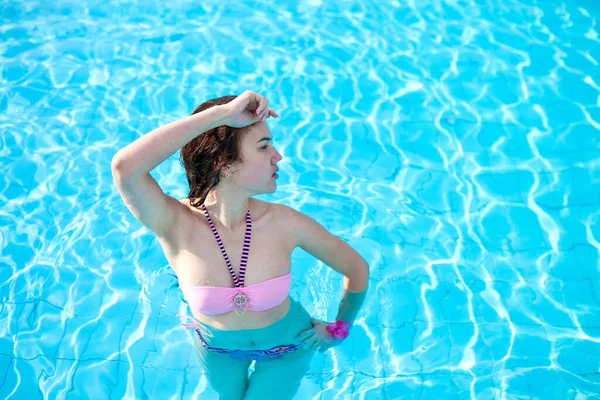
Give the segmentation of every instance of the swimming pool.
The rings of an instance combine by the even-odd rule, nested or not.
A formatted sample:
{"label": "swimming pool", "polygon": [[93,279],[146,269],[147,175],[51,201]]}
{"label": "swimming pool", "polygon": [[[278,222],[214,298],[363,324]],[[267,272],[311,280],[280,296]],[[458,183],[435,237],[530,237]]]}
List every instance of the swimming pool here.
{"label": "swimming pool", "polygon": [[[133,218],[120,199],[111,178],[110,162],[114,152],[155,127],[185,116],[205,99],[252,89],[267,96],[280,118],[269,123],[282,158],[278,191],[262,199],[286,204],[308,214],[356,248],[371,265],[370,293],[351,337],[341,347],[316,356],[297,398],[366,398],[579,399],[600,397],[600,242],[600,72],[599,5],[592,1],[483,1],[325,2],[317,0],[296,3],[225,6],[225,2],[170,2],[167,8],[156,2],[107,2],[18,2],[3,3],[0,48],[0,160],[4,171],[0,184],[0,295],[0,398],[214,398],[193,354],[192,339],[175,314],[187,311],[173,274],[154,237]],[[293,294],[315,318],[334,319],[341,293],[342,278],[304,252],[293,253]],[[184,172],[175,155],[152,172],[166,193],[182,199],[188,192]]]}

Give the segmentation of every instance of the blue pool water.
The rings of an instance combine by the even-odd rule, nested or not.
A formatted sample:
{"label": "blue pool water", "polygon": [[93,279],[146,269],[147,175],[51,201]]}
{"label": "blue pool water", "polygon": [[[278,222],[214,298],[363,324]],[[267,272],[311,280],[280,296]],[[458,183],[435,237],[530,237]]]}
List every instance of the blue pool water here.
{"label": "blue pool water", "polygon": [[[316,356],[298,394],[298,399],[600,399],[600,4],[592,0],[544,1],[525,0],[328,2],[324,1],[242,3],[177,1],[164,2],[48,1],[9,1],[0,4],[0,205],[0,399],[131,398],[216,398],[193,353],[190,334],[175,315],[188,310],[156,238],[133,218],[121,200],[111,178],[110,163],[113,153],[152,129],[185,116],[206,99],[251,89],[266,95],[281,118],[268,121],[283,157],[277,191],[262,199],[286,204],[310,215],[359,251],[371,266],[370,294],[351,337],[342,346]],[[293,294],[315,318],[333,320],[341,294],[341,276],[299,249],[293,253]],[[180,199],[188,194],[184,172],[175,155],[152,172],[165,192]]]}

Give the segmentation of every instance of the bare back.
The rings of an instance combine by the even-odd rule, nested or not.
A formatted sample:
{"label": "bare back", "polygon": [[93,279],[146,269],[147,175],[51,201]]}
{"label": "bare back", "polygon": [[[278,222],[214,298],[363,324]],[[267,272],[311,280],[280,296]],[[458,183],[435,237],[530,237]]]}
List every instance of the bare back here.
{"label": "bare back", "polygon": [[[167,259],[178,277],[180,286],[210,286],[233,287],[233,282],[223,257],[202,210],[190,206],[188,198],[180,201],[183,206],[178,210],[176,231],[166,237],[158,238]],[[249,203],[252,220],[251,242],[245,276],[245,286],[285,275],[291,271],[290,257],[295,246],[284,221],[285,215],[281,210],[279,205],[250,198]],[[204,315],[192,309],[194,316],[200,321],[220,329],[229,330],[262,328],[275,322],[286,314],[290,306],[289,296],[284,302],[270,310],[259,312],[248,310],[243,316],[239,316],[233,311],[219,315]],[[220,227],[219,223],[213,219],[235,272],[239,277],[239,271],[245,228],[231,233]]]}

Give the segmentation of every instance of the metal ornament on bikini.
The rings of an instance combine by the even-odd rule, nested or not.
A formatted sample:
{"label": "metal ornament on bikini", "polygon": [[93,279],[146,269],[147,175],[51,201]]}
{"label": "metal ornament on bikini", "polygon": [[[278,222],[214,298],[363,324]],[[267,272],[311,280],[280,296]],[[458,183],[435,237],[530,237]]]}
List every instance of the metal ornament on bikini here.
{"label": "metal ornament on bikini", "polygon": [[[246,229],[240,265],[240,273],[239,280],[234,271],[219,234],[213,222],[212,221],[204,204],[202,204],[201,207],[209,223],[211,229],[219,247],[225,259],[227,266],[232,277],[236,288],[244,287],[245,273],[251,236],[251,219],[250,210],[247,211],[246,218]],[[239,290],[233,297],[234,310],[238,316],[243,316],[247,309],[249,300],[248,296]]]}

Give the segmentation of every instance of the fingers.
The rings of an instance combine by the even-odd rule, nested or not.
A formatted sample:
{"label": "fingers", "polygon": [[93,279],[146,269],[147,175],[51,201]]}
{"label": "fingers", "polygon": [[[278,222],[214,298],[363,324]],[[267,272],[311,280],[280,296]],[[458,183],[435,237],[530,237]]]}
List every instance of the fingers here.
{"label": "fingers", "polygon": [[319,348],[318,352],[323,353],[330,348],[331,348],[331,346],[323,345]]}
{"label": "fingers", "polygon": [[266,98],[264,98],[265,102],[265,105],[262,111],[262,119],[265,121],[269,114],[268,99]]}
{"label": "fingers", "polygon": [[276,112],[269,108],[267,112],[265,112],[261,118],[262,122],[263,121],[272,116],[276,118],[279,117],[279,113],[278,115]]}
{"label": "fingers", "polygon": [[248,111],[253,112],[257,112],[260,106],[260,104],[261,96],[253,91],[247,90],[239,97],[244,97],[248,100],[246,101],[245,102],[245,107]]}
{"label": "fingers", "polygon": [[312,331],[308,331],[298,336],[300,339],[300,344],[302,344],[303,348],[308,349],[313,349],[317,347],[323,343],[322,339],[318,337],[318,336],[314,330]]}
{"label": "fingers", "polygon": [[308,349],[313,348],[313,347],[318,341],[316,335],[315,337],[316,332],[313,328],[303,332],[297,336],[298,340],[298,343],[301,344],[304,349]]}
{"label": "fingers", "polygon": [[316,339],[312,339],[312,338],[307,340],[302,343],[303,348],[307,349],[311,349],[315,348],[319,343],[320,345],[320,341]]}
{"label": "fingers", "polygon": [[256,120],[260,120],[264,121],[271,116],[276,118],[279,117],[279,114],[273,110],[269,108],[269,100],[265,97],[258,94],[254,92],[248,91],[250,96],[249,107],[251,111],[253,107]]}
{"label": "fingers", "polygon": [[258,96],[259,98],[259,103],[257,108],[255,112],[257,116],[258,119],[264,120],[268,114],[268,100],[267,98],[262,96]]}
{"label": "fingers", "polygon": [[316,332],[313,330],[309,330],[304,332],[299,335],[298,336],[299,341],[301,342],[313,336]]}

